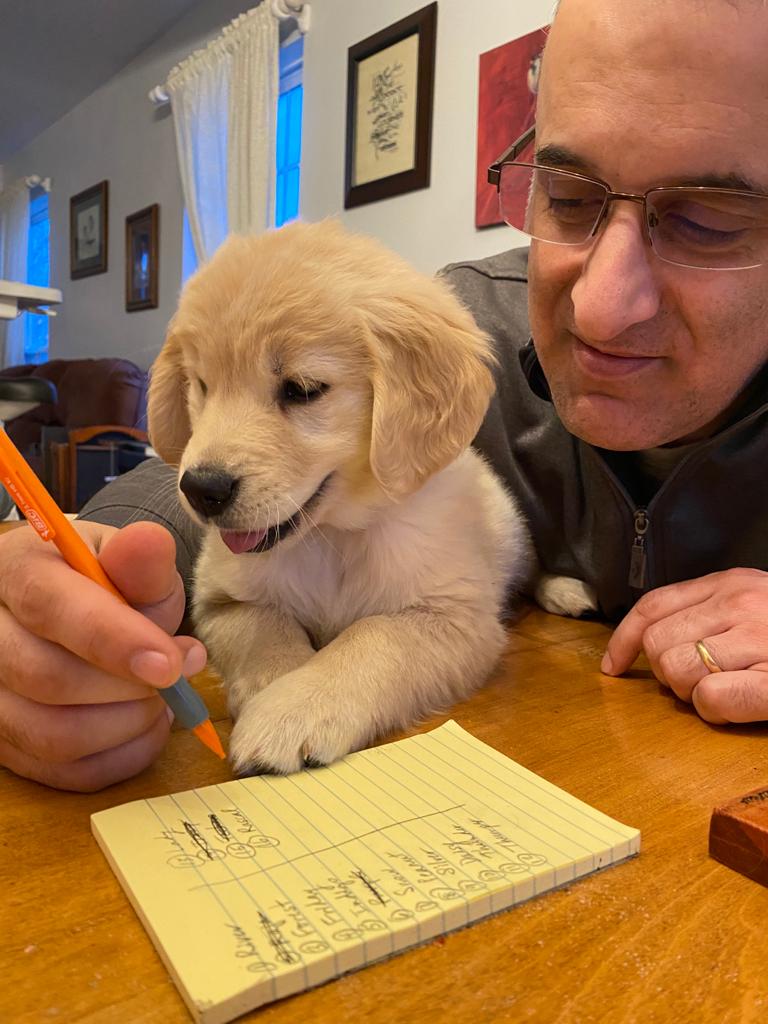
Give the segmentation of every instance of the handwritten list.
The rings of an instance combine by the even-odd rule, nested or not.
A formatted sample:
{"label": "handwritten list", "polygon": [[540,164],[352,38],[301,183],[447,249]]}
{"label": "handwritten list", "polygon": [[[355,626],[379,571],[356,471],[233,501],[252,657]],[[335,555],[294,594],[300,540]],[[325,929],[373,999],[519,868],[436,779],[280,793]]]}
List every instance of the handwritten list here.
{"label": "handwritten list", "polygon": [[93,832],[197,1021],[219,1024],[260,1005],[306,989],[467,924],[639,852],[639,833],[581,802],[471,736],[452,721],[431,732],[351,755],[334,765],[282,777],[262,776],[129,804],[92,815]]}

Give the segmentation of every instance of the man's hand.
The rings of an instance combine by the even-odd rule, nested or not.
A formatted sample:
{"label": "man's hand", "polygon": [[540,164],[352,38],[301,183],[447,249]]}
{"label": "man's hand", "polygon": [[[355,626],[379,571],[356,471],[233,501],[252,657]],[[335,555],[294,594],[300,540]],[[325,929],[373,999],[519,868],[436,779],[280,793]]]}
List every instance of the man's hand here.
{"label": "man's hand", "polygon": [[91,791],[137,774],[157,757],[167,739],[171,716],[154,688],[173,684],[182,671],[188,676],[202,669],[206,660],[204,647],[191,637],[172,637],[184,614],[184,591],[175,563],[175,545],[169,533],[158,525],[138,522],[121,530],[95,523],[77,522],[75,526],[98,556],[105,571],[133,607],[129,607],[68,566],[53,544],[43,542],[28,525],[0,534],[0,763],[18,774],[57,788]]}
{"label": "man's hand", "polygon": [[[643,596],[618,626],[609,643],[601,668],[608,675],[619,675],[628,669],[641,651],[645,652],[655,676],[684,700],[692,703],[702,718],[716,724],[768,720],[768,573],[753,569],[734,569],[657,589]],[[702,639],[723,672],[710,674],[698,653],[695,644]]]}

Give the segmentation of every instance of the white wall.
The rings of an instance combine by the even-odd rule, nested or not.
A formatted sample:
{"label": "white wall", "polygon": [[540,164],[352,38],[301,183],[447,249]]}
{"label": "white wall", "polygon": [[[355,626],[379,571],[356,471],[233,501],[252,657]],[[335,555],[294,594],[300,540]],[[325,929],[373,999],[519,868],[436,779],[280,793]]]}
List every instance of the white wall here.
{"label": "white wall", "polygon": [[[52,285],[63,289],[64,302],[51,326],[51,357],[122,355],[145,367],[154,359],[175,306],[181,274],[182,203],[170,110],[153,109],[146,96],[150,88],[165,81],[169,69],[251,4],[246,0],[205,0],[143,54],[3,166],[5,182],[27,174],[51,175]],[[478,55],[548,22],[554,0],[439,0],[432,154],[431,187],[343,212],[347,47],[425,5],[426,0],[312,0],[312,28],[305,40],[304,107],[301,214],[306,221],[338,213],[353,229],[376,235],[424,271],[431,272],[451,260],[486,256],[515,244],[514,232],[507,228],[474,229],[474,210]],[[124,216],[155,202],[160,204],[160,304],[158,310],[124,312]],[[105,178],[110,182],[109,272],[76,281],[69,280],[69,197]]]}
{"label": "white wall", "polygon": [[360,0],[315,0],[312,28],[305,41],[305,88],[301,194],[301,216],[310,221],[342,210],[341,217],[351,228],[377,236],[424,271],[432,272],[452,260],[484,257],[518,244],[521,237],[505,226],[477,230],[474,226],[479,54],[545,25],[550,20],[555,0],[439,0],[430,187],[343,212],[347,54],[348,47],[427,4],[427,0],[384,0],[378,3]]}

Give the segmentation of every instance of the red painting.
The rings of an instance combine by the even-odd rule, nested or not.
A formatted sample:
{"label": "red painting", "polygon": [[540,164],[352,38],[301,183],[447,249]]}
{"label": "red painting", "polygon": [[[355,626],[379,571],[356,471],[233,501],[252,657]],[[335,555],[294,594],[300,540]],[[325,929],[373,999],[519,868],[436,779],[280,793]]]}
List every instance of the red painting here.
{"label": "red painting", "polygon": [[487,183],[487,169],[515,139],[534,123],[537,83],[540,58],[546,39],[547,28],[542,28],[480,55],[479,64],[478,142],[477,155],[476,204],[476,226],[480,228],[502,223],[498,208],[498,196],[496,188]]}

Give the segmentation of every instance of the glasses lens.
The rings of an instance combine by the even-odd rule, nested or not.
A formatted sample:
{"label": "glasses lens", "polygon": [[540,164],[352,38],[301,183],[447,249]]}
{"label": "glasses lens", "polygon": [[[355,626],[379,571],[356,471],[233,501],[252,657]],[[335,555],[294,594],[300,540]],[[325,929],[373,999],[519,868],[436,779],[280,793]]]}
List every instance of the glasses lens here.
{"label": "glasses lens", "polygon": [[748,195],[713,189],[657,189],[648,194],[647,203],[651,243],[659,256],[668,262],[701,269],[740,269],[758,266],[768,261],[768,198],[756,195]]}
{"label": "glasses lens", "polygon": [[501,213],[506,223],[540,240],[569,245],[580,245],[589,238],[600,218],[608,190],[599,183],[572,173],[538,166],[510,163],[502,166],[499,192]]}

